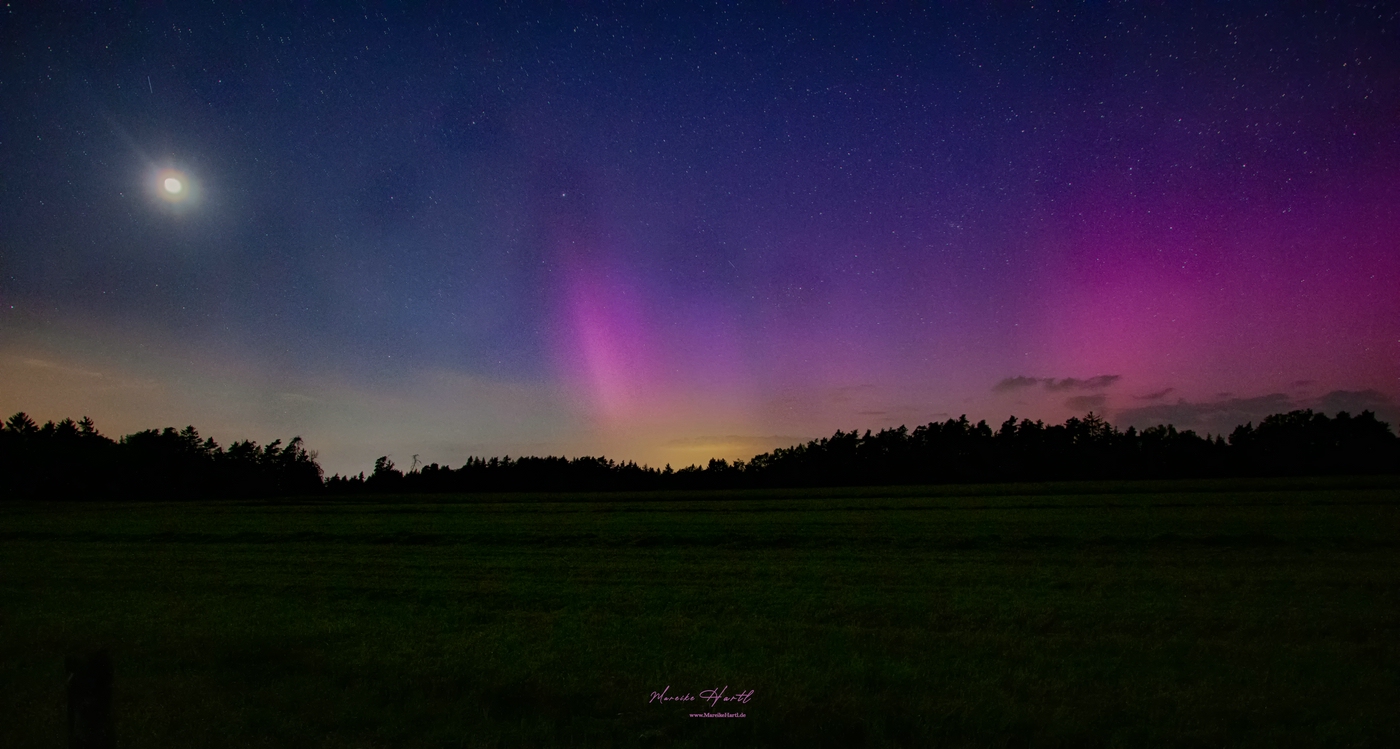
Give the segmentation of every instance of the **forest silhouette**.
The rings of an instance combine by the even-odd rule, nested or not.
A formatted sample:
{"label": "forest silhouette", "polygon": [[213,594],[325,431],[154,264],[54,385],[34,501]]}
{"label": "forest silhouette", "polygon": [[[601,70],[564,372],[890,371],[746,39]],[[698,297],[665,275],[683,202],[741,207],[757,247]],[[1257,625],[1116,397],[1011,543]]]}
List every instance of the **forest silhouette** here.
{"label": "forest silhouette", "polygon": [[387,455],[378,459],[370,475],[326,476],[299,436],[286,443],[233,442],[226,450],[191,427],[141,431],[114,440],[100,433],[89,418],[39,424],[21,411],[0,424],[0,482],[5,497],[56,500],[152,500],[326,495],[795,488],[1063,480],[1196,478],[1400,473],[1400,439],[1369,410],[1356,416],[1297,410],[1236,427],[1227,439],[1165,425],[1121,431],[1093,413],[1055,425],[1011,417],[994,430],[984,421],[973,424],[966,418],[866,433],[837,431],[833,436],[731,462],[720,458],[674,471],[596,457],[469,458],[458,469],[433,463],[404,472]]}
{"label": "forest silhouette", "polygon": [[324,491],[323,474],[314,456],[297,437],[284,446],[279,439],[262,447],[251,441],[233,442],[226,450],[211,439],[202,439],[194,426],[141,431],[114,440],[101,434],[90,419],[49,422],[40,427],[22,411],[7,419],[0,430],[0,481],[6,497],[66,500],[143,499],[186,499],[218,497],[259,497],[315,494]]}

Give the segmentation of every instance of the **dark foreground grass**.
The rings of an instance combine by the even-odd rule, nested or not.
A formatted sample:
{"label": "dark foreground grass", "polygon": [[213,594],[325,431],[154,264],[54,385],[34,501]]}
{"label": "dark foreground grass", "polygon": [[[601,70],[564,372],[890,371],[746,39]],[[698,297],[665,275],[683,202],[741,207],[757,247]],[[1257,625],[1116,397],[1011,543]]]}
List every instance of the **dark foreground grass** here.
{"label": "dark foreground grass", "polygon": [[[834,492],[819,498],[732,495],[703,499],[529,502],[109,505],[0,505],[0,747],[59,747],[65,742],[64,656],[107,647],[116,665],[115,713],[121,747],[306,746],[950,746],[1397,746],[1400,735],[1400,483],[1374,480],[1260,484],[1030,487]],[[754,690],[747,704],[721,703],[713,711],[744,712],[743,719],[692,719],[701,702],[648,704],[649,693],[668,687],[672,696],[727,685],[729,695]]]}

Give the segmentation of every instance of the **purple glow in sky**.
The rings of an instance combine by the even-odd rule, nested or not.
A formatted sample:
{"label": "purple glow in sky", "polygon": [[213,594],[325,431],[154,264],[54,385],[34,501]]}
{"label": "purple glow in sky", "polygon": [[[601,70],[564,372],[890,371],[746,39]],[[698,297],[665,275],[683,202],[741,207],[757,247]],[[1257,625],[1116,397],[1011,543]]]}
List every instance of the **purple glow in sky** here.
{"label": "purple glow in sky", "polygon": [[[1371,5],[1288,10],[1262,4],[1210,9],[1161,6],[893,9],[776,7],[668,12],[584,6],[343,14],[233,8],[153,9],[109,14],[33,8],[13,10],[0,60],[0,408],[50,419],[91,415],[108,434],[190,422],[222,442],[303,435],[330,471],[359,472],[381,454],[458,466],[468,455],[599,454],[658,465],[741,457],[843,429],[871,429],[957,417],[1062,419],[1094,410],[1122,427],[1163,422],[1214,432],[1288,408],[1371,410],[1400,421],[1400,28],[1395,11]],[[158,192],[168,170],[179,170],[185,201]]]}

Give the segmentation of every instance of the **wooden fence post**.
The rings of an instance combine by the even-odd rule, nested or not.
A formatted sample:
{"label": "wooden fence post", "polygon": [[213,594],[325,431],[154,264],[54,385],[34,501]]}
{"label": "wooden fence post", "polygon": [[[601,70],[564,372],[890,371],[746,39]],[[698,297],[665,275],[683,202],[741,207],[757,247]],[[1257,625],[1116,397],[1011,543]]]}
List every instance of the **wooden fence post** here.
{"label": "wooden fence post", "polygon": [[65,662],[68,702],[68,733],[70,749],[115,749],[115,734],[111,711],[113,668],[110,656],[106,650],[100,650],[86,657],[69,656]]}

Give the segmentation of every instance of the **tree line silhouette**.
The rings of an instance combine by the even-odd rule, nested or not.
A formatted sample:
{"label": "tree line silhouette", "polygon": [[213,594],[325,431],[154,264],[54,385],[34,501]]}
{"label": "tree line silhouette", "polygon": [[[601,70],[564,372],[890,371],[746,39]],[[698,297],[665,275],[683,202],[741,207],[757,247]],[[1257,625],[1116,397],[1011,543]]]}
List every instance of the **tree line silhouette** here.
{"label": "tree line silhouette", "polygon": [[807,487],[1097,479],[1143,479],[1400,473],[1400,439],[1370,411],[1333,417],[1300,409],[1234,428],[1228,439],[1164,425],[1121,431],[1093,413],[1055,425],[1011,417],[994,430],[984,421],[973,424],[967,418],[865,433],[838,431],[832,436],[758,455],[748,461],[710,460],[707,466],[660,469],[598,457],[470,458],[456,469],[434,463],[403,472],[386,456],[378,458],[370,475],[324,477],[314,454],[306,450],[299,436],[283,447],[280,440],[260,447],[252,441],[235,442],[226,450],[193,428],[143,431],[114,440],[100,434],[89,419],[38,425],[22,412],[0,425],[0,476],[5,496],[62,499],[152,499],[313,495],[590,491]]}
{"label": "tree line silhouette", "polygon": [[297,437],[283,447],[280,440],[261,446],[252,441],[233,442],[226,450],[211,439],[201,439],[195,427],[142,431],[114,440],[100,433],[89,418],[48,422],[41,427],[22,411],[0,425],[0,485],[4,496],[52,499],[172,499],[222,497],[262,497],[313,494],[324,491],[323,475],[315,457]]}

